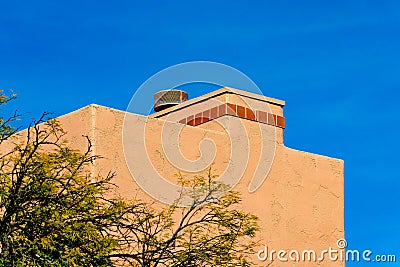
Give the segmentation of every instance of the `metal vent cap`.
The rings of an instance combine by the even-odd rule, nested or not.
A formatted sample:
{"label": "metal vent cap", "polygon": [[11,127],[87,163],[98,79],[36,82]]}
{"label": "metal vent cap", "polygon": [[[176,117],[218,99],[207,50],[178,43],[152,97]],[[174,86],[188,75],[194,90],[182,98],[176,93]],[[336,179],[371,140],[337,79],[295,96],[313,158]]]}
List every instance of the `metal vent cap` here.
{"label": "metal vent cap", "polygon": [[158,92],[154,94],[154,110],[157,112],[176,105],[188,100],[188,93],[182,90],[179,90],[171,89],[169,90],[163,90]]}

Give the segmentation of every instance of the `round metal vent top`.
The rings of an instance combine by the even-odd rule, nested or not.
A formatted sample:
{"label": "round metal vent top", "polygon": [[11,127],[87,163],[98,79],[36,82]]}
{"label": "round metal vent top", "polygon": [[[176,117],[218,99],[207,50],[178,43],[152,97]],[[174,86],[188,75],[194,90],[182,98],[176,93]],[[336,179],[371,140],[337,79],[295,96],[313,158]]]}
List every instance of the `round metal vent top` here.
{"label": "round metal vent top", "polygon": [[170,89],[172,90],[163,90],[158,92],[154,94],[154,110],[157,112],[176,105],[188,100],[188,93],[184,91],[180,90],[176,90]]}

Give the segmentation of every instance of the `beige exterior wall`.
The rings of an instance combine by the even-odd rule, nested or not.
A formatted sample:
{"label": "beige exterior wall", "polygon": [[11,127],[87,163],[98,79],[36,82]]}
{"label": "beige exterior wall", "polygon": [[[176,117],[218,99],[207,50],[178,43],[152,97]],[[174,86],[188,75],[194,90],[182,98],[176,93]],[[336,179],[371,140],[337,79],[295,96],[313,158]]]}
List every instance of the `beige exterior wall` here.
{"label": "beige exterior wall", "polygon": [[[148,157],[157,171],[161,176],[174,182],[174,175],[180,171],[177,167],[173,166],[165,153],[161,133],[166,124],[175,129],[182,154],[189,160],[195,160],[202,156],[199,145],[204,138],[212,139],[216,147],[214,162],[215,174],[222,174],[230,164],[231,148],[231,140],[221,123],[233,125],[238,122],[247,129],[248,146],[244,152],[250,152],[243,175],[234,190],[241,192],[243,199],[243,209],[259,216],[261,232],[258,237],[261,243],[267,245],[270,250],[298,250],[313,249],[320,252],[331,247],[336,250],[336,241],[344,236],[344,187],[343,160],[336,159],[292,149],[285,146],[283,136],[284,129],[232,116],[226,116],[195,126],[183,125],[177,121],[184,117],[213,106],[217,103],[233,103],[251,106],[283,116],[283,101],[249,95],[255,99],[232,94],[215,96],[209,93],[210,99],[197,104],[196,99],[174,113],[156,118],[160,113],[148,117],[135,114],[128,114],[133,121],[146,123],[146,140],[147,155],[137,155]],[[117,172],[116,181],[121,195],[128,198],[139,196],[148,200],[154,200],[139,188],[126,163],[124,152],[122,135],[124,126],[125,112],[97,105],[91,105],[60,117],[59,120],[66,131],[73,147],[80,148],[86,147],[83,135],[89,135],[94,145],[94,153],[105,157],[96,163],[92,171],[96,174],[105,175],[111,170]],[[260,161],[260,145],[264,138],[273,138],[272,134],[276,134],[274,140],[276,149],[271,168],[261,186],[254,192],[248,192],[249,185],[257,168],[263,168],[264,163]],[[327,259],[322,263],[295,263],[291,262],[285,263],[276,260],[271,266],[344,266],[339,262],[331,262]],[[259,262],[255,256],[256,266],[268,266],[268,262]],[[243,99],[253,101],[251,104],[242,103]],[[269,132],[264,136],[260,136],[260,131]],[[264,246],[260,246],[257,251]]]}

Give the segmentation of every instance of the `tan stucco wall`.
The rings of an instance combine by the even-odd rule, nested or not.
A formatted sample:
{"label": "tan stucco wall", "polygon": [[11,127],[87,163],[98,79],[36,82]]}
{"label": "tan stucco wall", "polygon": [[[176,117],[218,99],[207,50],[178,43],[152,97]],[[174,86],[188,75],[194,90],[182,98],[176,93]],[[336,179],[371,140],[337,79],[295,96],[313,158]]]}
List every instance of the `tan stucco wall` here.
{"label": "tan stucco wall", "polygon": [[[250,159],[244,175],[234,190],[241,192],[243,199],[243,209],[259,216],[260,220],[261,232],[259,236],[261,243],[268,245],[269,249],[301,250],[310,249],[321,251],[330,247],[336,249],[336,241],[344,236],[344,194],[343,161],[331,158],[296,150],[285,147],[283,141],[283,129],[277,129],[276,152],[271,170],[263,184],[254,193],[249,193],[248,188],[252,175],[258,163],[257,145],[260,141],[256,130],[254,135],[250,134]],[[124,122],[124,112],[96,105],[92,105],[60,117],[60,121],[69,134],[69,138],[73,146],[82,147],[84,143],[83,134],[89,135],[93,141],[95,153],[104,157],[95,164],[94,173],[104,175],[111,170],[117,173],[115,182],[119,186],[121,195],[125,197],[139,196],[151,200],[152,198],[141,191],[128,170],[124,157],[122,141],[122,129]],[[179,140],[183,155],[189,159],[194,160],[200,156],[198,145],[203,138],[209,138],[215,141],[217,148],[214,168],[217,174],[222,173],[229,163],[229,139],[217,121],[211,121],[198,127],[184,126],[175,123],[178,128]],[[147,121],[151,134],[146,135],[146,146],[148,150],[149,157],[160,174],[174,182],[174,175],[179,171],[170,164],[163,151],[163,147],[160,140],[160,133],[165,121],[161,119],[148,118],[140,115],[130,114],[139,120]],[[343,263],[326,261],[322,263],[283,263],[276,260],[271,266],[343,266]],[[228,119],[242,120],[249,132],[258,127],[258,123],[237,118]],[[256,266],[267,266],[267,262],[261,263],[255,257]]]}
{"label": "tan stucco wall", "polygon": [[[97,105],[91,105],[57,118],[68,133],[67,138],[74,148],[85,150],[87,143],[83,135],[89,136],[94,146],[93,153],[104,157],[95,163],[91,170],[94,175],[105,175],[110,171],[116,171],[115,183],[119,186],[119,194],[125,198],[139,197],[149,201],[155,200],[142,191],[131,174],[126,163],[122,138],[125,115],[138,124],[145,123],[146,132],[145,136],[147,155],[136,155],[140,157],[148,157],[156,171],[163,177],[175,183],[176,179],[175,174],[184,172],[171,164],[160,136],[166,125],[173,131],[171,138],[178,138],[181,154],[188,160],[195,160],[202,156],[199,145],[203,139],[208,138],[214,142],[216,149],[213,168],[216,175],[222,174],[230,164],[232,145],[243,145],[242,151],[249,154],[249,160],[234,164],[245,164],[244,174],[234,190],[241,192],[243,200],[241,208],[259,216],[261,230],[259,237],[261,246],[254,249],[257,251],[267,244],[269,249],[289,251],[293,249],[302,250],[311,249],[320,252],[331,247],[336,250],[336,241],[344,236],[344,164],[342,160],[327,157],[291,149],[284,145],[284,129],[277,127],[235,117],[227,116],[194,127],[178,123],[179,119],[203,108],[212,106],[213,102],[204,102],[199,105],[187,108],[174,115],[157,118],[125,113],[125,112]],[[255,192],[249,193],[249,185],[257,168],[262,168],[269,163],[260,161],[261,145],[266,138],[274,141],[275,153],[270,171],[261,186]],[[285,263],[276,260],[270,265],[266,262],[259,262],[255,255],[254,260],[258,266],[344,266],[343,263],[326,260],[322,263],[315,262]],[[237,127],[238,123],[246,129],[246,135],[242,136],[232,144],[227,131],[222,125]],[[271,102],[268,107],[255,101],[252,106],[283,116],[283,102]],[[241,103],[242,100],[232,95],[222,96],[211,101]],[[132,142],[136,142],[136,136],[133,130]],[[133,129],[136,125],[124,125]],[[196,173],[186,173],[192,176]],[[249,144],[244,146],[245,140]]]}

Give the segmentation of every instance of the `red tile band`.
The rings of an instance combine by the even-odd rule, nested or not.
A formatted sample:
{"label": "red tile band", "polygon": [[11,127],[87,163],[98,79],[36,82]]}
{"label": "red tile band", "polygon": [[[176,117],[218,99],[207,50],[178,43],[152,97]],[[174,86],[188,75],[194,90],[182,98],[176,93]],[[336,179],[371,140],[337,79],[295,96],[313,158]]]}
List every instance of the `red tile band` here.
{"label": "red tile band", "polygon": [[285,118],[280,116],[277,116],[277,124],[276,126],[283,128],[285,128],[286,124],[285,126]]}
{"label": "red tile band", "polygon": [[274,114],[268,113],[264,111],[254,110],[235,104],[227,103],[210,109],[202,112],[195,115],[190,116],[179,121],[179,123],[186,124],[191,126],[195,126],[223,116],[228,115],[250,120],[275,126],[282,128],[286,128],[285,117]]}
{"label": "red tile band", "polygon": [[219,117],[218,112],[218,107],[215,107],[211,109],[210,112],[210,118],[211,120],[215,119]]}
{"label": "red tile band", "polygon": [[253,111],[254,110],[252,110],[248,108],[244,109],[246,110],[246,115],[245,117],[246,119],[255,121],[256,120],[255,115]]}
{"label": "red tile band", "polygon": [[237,105],[228,103],[227,105],[226,103],[227,109],[227,115],[237,116],[236,115],[236,106]]}
{"label": "red tile band", "polygon": [[236,116],[240,117],[241,118],[246,118],[245,109],[245,107],[241,106],[237,106],[237,111]]}

